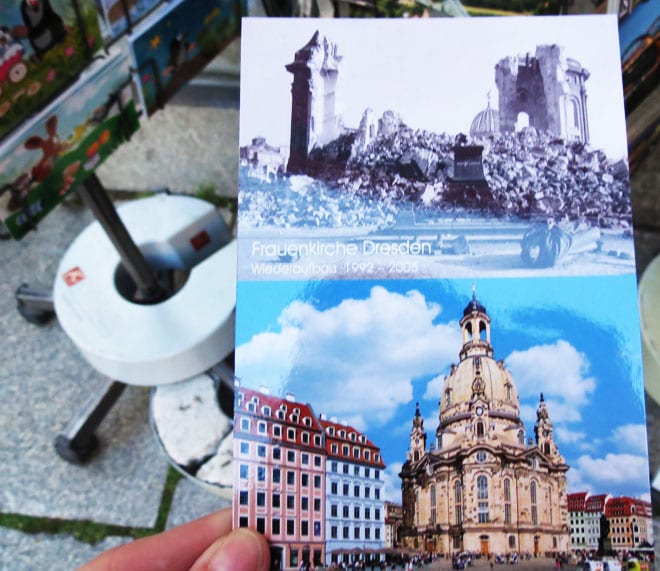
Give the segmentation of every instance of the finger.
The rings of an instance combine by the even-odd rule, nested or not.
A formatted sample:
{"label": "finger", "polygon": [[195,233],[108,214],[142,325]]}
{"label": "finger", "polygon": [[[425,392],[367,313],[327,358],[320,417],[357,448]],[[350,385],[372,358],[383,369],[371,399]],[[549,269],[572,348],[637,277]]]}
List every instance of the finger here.
{"label": "finger", "polygon": [[252,530],[245,528],[240,528],[219,539],[210,546],[189,571],[269,571],[270,565],[270,555],[268,543],[262,535]]}
{"label": "finger", "polygon": [[187,571],[206,549],[216,540],[231,531],[231,508],[229,508],[153,536],[141,539],[105,552],[79,569],[79,571],[114,571],[128,569],[132,571],[153,571],[165,569],[169,571]]}

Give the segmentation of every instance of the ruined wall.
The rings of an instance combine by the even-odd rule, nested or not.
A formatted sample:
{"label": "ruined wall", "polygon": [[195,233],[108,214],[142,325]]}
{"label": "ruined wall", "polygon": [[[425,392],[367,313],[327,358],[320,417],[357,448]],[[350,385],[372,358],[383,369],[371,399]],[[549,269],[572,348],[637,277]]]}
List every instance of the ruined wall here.
{"label": "ruined wall", "polygon": [[585,83],[590,73],[576,61],[566,57],[562,48],[556,45],[537,46],[534,56],[527,54],[523,56],[503,58],[495,67],[495,78],[498,89],[499,103],[500,128],[502,132],[515,132],[519,114],[526,113],[529,119],[529,126],[552,134],[568,141],[576,140],[585,143],[589,143],[589,134]]}

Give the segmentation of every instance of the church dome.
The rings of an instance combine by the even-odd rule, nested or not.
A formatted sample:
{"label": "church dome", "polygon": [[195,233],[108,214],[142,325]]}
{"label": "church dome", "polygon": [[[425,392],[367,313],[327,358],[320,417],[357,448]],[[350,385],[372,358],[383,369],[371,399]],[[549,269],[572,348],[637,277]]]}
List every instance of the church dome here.
{"label": "church dome", "polygon": [[489,101],[487,108],[479,112],[472,121],[470,128],[470,135],[474,138],[482,138],[497,134],[499,133],[500,127],[499,115],[498,111],[491,108]]}

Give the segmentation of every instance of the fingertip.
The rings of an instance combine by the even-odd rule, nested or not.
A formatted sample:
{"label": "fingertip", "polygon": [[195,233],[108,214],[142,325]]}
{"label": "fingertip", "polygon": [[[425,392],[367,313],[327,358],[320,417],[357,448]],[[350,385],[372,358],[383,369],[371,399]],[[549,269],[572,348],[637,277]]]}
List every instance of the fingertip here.
{"label": "fingertip", "polygon": [[270,557],[268,543],[262,535],[253,530],[246,528],[239,528],[218,540],[211,545],[193,568],[194,571],[269,571],[270,565]]}

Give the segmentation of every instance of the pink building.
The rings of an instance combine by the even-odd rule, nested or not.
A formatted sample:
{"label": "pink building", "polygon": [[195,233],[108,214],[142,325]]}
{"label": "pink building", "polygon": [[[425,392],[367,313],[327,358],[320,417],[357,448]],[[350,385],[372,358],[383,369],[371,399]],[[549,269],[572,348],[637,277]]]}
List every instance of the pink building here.
{"label": "pink building", "polygon": [[273,568],[298,569],[302,562],[321,566],[325,558],[325,488],[326,454],[323,430],[310,405],[296,402],[292,394],[284,398],[271,396],[267,393],[237,386],[234,419],[234,527],[251,527],[267,535],[271,540],[271,558],[279,563]]}

